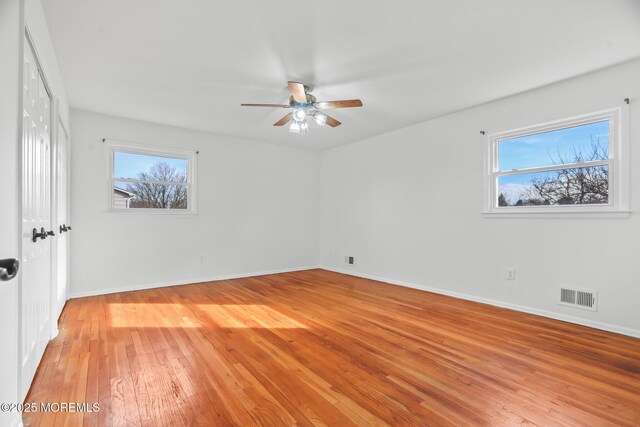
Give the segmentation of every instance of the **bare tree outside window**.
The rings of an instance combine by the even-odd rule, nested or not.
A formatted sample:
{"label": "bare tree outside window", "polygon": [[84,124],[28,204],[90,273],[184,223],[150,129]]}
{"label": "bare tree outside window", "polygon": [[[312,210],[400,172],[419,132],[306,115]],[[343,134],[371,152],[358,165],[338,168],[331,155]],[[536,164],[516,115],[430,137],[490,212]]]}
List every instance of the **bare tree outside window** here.
{"label": "bare tree outside window", "polygon": [[[607,204],[609,200],[609,165],[596,165],[592,166],[561,168],[545,172],[531,173],[530,181],[523,189],[515,201],[512,194],[510,199],[507,194],[501,192],[498,196],[498,207],[513,206],[575,205],[598,204]],[[598,139],[592,137],[590,148],[574,149],[571,155],[564,154],[559,152],[549,155],[552,164],[557,166],[578,164],[606,159],[608,155],[606,144],[602,144]]]}
{"label": "bare tree outside window", "polygon": [[195,152],[187,151],[170,151],[162,149],[153,149],[146,146],[120,146],[114,143],[110,143],[110,164],[111,168],[110,209],[117,211],[141,212],[147,210],[156,212],[195,213],[196,202],[194,198],[195,192]]}
{"label": "bare tree outside window", "polygon": [[150,167],[148,171],[138,173],[136,179],[144,182],[128,182],[124,189],[135,196],[130,203],[131,208],[183,209],[187,209],[187,197],[188,193],[187,182],[187,178],[183,172],[179,171],[174,167],[164,162],[159,162]]}

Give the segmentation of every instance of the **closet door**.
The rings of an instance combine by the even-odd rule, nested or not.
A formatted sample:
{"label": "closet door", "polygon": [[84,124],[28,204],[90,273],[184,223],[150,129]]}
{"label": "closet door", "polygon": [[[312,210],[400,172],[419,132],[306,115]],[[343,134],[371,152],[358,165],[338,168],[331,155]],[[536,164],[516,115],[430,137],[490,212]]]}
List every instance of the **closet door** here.
{"label": "closet door", "polygon": [[62,123],[59,121],[57,128],[56,149],[55,163],[56,169],[54,175],[56,186],[55,197],[56,195],[56,203],[54,204],[56,211],[56,226],[58,234],[56,238],[56,266],[55,279],[56,287],[53,295],[54,303],[53,307],[54,315],[53,322],[56,322],[62,310],[67,299],[69,278],[69,242],[71,231],[71,226],[69,216],[69,180],[70,176],[69,171],[69,138]]}
{"label": "closet door", "polygon": [[[51,249],[54,239],[51,220],[51,99],[39,70],[35,55],[30,45],[26,42],[24,63],[23,111],[22,172],[22,284],[20,292],[20,355],[21,369],[20,388],[21,398],[25,397],[50,337],[51,307]],[[34,233],[38,235],[34,240]]]}

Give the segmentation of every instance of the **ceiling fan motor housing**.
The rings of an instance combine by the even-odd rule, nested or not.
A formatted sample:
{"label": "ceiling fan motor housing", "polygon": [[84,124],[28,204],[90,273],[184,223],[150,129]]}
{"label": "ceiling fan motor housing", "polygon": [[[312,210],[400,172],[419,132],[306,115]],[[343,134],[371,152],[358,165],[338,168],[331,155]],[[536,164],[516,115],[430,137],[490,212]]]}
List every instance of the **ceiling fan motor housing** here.
{"label": "ceiling fan motor housing", "polygon": [[296,102],[292,95],[289,98],[289,105],[293,108],[300,108],[304,109],[312,107],[313,105],[316,101],[316,97],[308,93],[306,93],[306,103],[302,103]]}

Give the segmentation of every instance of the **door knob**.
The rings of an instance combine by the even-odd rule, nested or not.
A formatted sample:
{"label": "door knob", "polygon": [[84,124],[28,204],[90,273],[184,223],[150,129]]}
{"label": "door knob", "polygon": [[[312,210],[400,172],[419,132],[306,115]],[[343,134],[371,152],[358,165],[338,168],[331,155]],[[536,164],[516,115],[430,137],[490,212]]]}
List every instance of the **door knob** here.
{"label": "door knob", "polygon": [[32,241],[35,243],[37,240],[39,238],[43,240],[46,239],[48,234],[47,233],[44,228],[41,228],[41,231],[38,233],[36,228],[34,228],[32,233],[33,233]]}
{"label": "door knob", "polygon": [[19,261],[16,259],[5,259],[0,261],[0,281],[8,281],[13,279],[17,275],[19,268]]}

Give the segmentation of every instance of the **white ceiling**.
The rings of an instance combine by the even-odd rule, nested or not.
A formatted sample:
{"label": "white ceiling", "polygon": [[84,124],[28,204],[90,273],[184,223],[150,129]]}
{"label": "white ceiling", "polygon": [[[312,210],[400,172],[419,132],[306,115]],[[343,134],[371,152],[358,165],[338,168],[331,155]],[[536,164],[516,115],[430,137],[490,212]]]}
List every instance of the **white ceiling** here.
{"label": "white ceiling", "polygon": [[[43,0],[56,50],[72,107],[125,117],[265,141],[315,149],[325,149],[410,125],[433,117],[538,87],[640,56],[640,0],[454,0],[368,1],[326,0],[314,1],[250,0]],[[285,83],[291,78],[311,85],[318,100],[361,98],[365,107],[332,111],[331,115],[345,124],[335,129],[313,126],[310,135],[296,135],[271,125],[288,111],[280,109],[240,108],[240,102],[286,103],[289,94]]]}

